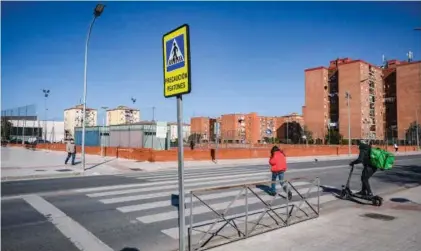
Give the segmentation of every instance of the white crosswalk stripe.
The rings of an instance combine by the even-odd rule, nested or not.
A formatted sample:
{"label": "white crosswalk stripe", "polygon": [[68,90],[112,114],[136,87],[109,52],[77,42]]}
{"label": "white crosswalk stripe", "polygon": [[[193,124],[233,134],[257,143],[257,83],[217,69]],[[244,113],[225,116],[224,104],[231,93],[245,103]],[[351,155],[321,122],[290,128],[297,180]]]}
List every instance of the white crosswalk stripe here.
{"label": "white crosswalk stripe", "polygon": [[[173,211],[169,212],[161,213],[150,215],[136,218],[141,222],[144,223],[151,223],[155,222],[168,220],[172,219],[176,219],[178,216],[178,211]],[[222,210],[227,208],[231,201],[227,199],[227,201],[221,203],[213,204],[211,206],[213,210]],[[196,207],[192,210],[196,214],[200,214],[204,213],[211,212],[209,208],[204,205]],[[263,202],[260,199],[256,197],[252,197],[247,200],[249,205],[261,203]],[[240,207],[245,205],[244,200],[237,200],[231,204],[231,207]],[[268,201],[274,197],[267,194],[261,193],[261,197],[264,201]],[[305,188],[306,189],[300,189],[298,193],[304,193],[309,189]],[[190,213],[190,208],[186,208],[185,212],[188,216]],[[236,191],[238,195],[238,193],[240,192]]]}
{"label": "white crosswalk stripe", "polygon": [[[135,176],[140,182],[135,184],[117,185],[82,189],[76,190],[124,214],[128,214],[142,224],[158,224],[161,232],[174,239],[178,239],[178,184],[177,173],[172,170],[167,172],[162,171]],[[217,170],[213,168],[212,170],[191,170],[186,173],[185,181],[186,217],[190,216],[190,190],[210,187],[242,185],[248,183],[270,181],[271,174],[268,169],[250,169],[234,168]],[[241,187],[210,191],[198,197],[207,203],[213,210],[220,211],[226,209],[231,202],[240,192]],[[206,206],[197,199],[193,197],[193,210],[194,218],[198,219],[197,225],[203,224],[215,218],[215,214]],[[305,194],[310,190],[311,197],[317,194],[317,187],[307,181],[301,181],[292,182],[300,194]],[[245,195],[241,194],[230,206],[229,216],[244,214]],[[249,192],[247,198],[251,213],[262,210],[265,206],[260,199]],[[270,187],[260,186],[262,187],[253,187],[253,191],[257,193],[259,197],[265,201],[269,201],[273,199],[265,190]],[[329,194],[321,194],[320,203],[332,201],[336,198]],[[277,203],[283,204],[287,202],[283,199],[276,199]],[[295,201],[300,196],[292,190]],[[329,169],[338,167],[325,167]],[[282,196],[287,195],[282,191]],[[281,190],[278,182],[277,187]],[[140,181],[142,179],[149,182]]]}

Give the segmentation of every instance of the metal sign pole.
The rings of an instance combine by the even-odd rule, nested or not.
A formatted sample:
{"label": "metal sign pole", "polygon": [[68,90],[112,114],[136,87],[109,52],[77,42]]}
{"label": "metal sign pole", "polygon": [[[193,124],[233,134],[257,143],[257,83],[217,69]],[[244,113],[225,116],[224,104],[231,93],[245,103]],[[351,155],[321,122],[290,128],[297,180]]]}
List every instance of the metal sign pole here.
{"label": "metal sign pole", "polygon": [[184,181],[184,165],[183,138],[182,127],[183,123],[182,104],[182,94],[177,97],[177,120],[178,142],[178,165],[179,187],[179,198],[178,202],[179,208],[179,251],[185,251],[185,204]]}
{"label": "metal sign pole", "polygon": [[184,167],[183,134],[182,95],[191,93],[190,41],[189,36],[189,26],[185,24],[163,35],[162,43],[163,53],[164,87],[164,97],[168,98],[173,97],[177,97],[177,123],[178,145],[178,171],[179,179],[178,183],[179,187],[179,198],[178,202],[179,208],[179,251],[185,251],[186,246],[185,241],[186,237],[185,233],[186,229],[185,222],[185,204],[184,181]]}
{"label": "metal sign pole", "polygon": [[216,136],[215,134],[216,138],[216,143],[215,158],[216,163],[217,161],[217,156],[219,141],[219,122],[216,122]]}

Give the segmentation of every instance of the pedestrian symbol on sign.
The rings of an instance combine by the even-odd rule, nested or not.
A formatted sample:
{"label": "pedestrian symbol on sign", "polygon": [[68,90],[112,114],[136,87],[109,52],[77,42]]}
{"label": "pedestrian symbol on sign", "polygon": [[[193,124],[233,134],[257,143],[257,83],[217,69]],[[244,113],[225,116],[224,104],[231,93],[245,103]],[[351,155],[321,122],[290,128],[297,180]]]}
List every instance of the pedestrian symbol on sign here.
{"label": "pedestrian symbol on sign", "polygon": [[181,68],[185,66],[184,51],[184,36],[180,35],[168,41],[167,42],[167,70],[168,72]]}

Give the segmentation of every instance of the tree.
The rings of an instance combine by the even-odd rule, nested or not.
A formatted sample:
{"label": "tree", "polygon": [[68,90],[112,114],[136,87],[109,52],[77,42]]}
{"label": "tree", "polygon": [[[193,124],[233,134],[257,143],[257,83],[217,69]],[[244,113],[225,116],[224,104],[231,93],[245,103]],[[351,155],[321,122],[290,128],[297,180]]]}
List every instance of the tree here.
{"label": "tree", "polygon": [[307,126],[304,126],[302,134],[304,134],[301,136],[305,136],[305,141],[306,139],[308,143],[314,142],[313,141],[313,133],[309,130]]}
{"label": "tree", "polygon": [[286,123],[283,123],[277,130],[277,138],[281,139],[286,142],[295,144],[299,143],[302,139],[303,134],[303,130],[300,124],[294,121],[291,122]]}
{"label": "tree", "polygon": [[325,142],[327,142],[329,144],[340,144],[342,141],[343,137],[339,132],[338,130],[333,129],[329,129],[326,135],[325,136]]}
{"label": "tree", "polygon": [[200,143],[202,139],[202,135],[197,133],[192,133],[188,138],[188,143],[192,141],[196,143]]}
{"label": "tree", "polygon": [[1,118],[1,133],[2,139],[8,140],[10,139],[11,131],[12,133],[13,124],[9,121],[3,118]]}
{"label": "tree", "polygon": [[[417,125],[416,121],[415,121],[411,123],[405,134],[405,138],[408,143],[415,145],[417,141]],[[421,126],[419,123],[418,126],[418,138],[421,142]]]}

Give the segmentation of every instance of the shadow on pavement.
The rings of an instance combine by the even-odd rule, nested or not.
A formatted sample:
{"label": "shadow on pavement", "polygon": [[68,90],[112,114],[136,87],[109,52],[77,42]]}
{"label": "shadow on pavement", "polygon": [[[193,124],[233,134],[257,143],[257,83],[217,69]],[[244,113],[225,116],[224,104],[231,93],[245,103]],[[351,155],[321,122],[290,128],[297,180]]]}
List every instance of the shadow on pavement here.
{"label": "shadow on pavement", "polygon": [[130,247],[126,247],[120,250],[121,251],[141,251],[139,249]]}
{"label": "shadow on pavement", "polygon": [[413,201],[406,198],[391,198],[390,201],[397,203],[410,203],[418,205],[421,205],[421,204],[418,203]]}
{"label": "shadow on pavement", "polygon": [[330,193],[337,198],[342,200],[346,200],[362,205],[367,205],[371,204],[371,202],[367,203],[366,202],[362,202],[363,200],[364,199],[358,200],[360,199],[355,199],[354,197],[350,197],[346,199],[345,199],[340,196],[342,190],[337,188],[329,187],[328,187],[321,185],[320,187],[322,188],[322,192],[326,193]]}
{"label": "shadow on pavement", "polygon": [[330,193],[338,198],[339,198],[341,193],[341,189],[332,187],[329,187],[321,185],[320,188],[321,188],[323,193]]}
{"label": "shadow on pavement", "polygon": [[113,159],[107,160],[99,163],[87,168],[85,168],[85,170],[89,170],[99,166],[101,165],[112,161],[115,160],[114,157]]}
{"label": "shadow on pavement", "polygon": [[374,179],[377,179],[382,181],[391,183],[396,184],[400,186],[411,185],[411,186],[416,185],[421,185],[421,162],[420,164],[402,165],[397,165],[390,170],[386,171],[377,171],[373,176]]}
{"label": "shadow on pavement", "polygon": [[271,191],[272,191],[270,186],[266,185],[256,185],[256,189],[257,188],[261,190],[270,195],[271,195]]}

